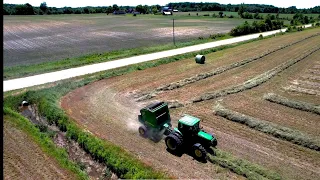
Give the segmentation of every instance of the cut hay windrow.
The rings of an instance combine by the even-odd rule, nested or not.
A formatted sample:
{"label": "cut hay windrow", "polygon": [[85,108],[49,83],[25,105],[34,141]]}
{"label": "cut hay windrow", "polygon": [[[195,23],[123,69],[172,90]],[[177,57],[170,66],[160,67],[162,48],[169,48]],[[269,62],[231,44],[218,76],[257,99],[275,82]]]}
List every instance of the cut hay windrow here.
{"label": "cut hay windrow", "polygon": [[311,74],[302,76],[302,78],[310,80],[320,81],[320,76],[314,75],[309,75]]}
{"label": "cut hay windrow", "polygon": [[284,87],[284,90],[291,92],[304,93],[302,94],[314,95],[318,96],[320,95],[320,91],[319,91],[312,89],[303,88],[293,85],[289,85],[291,86]]}
{"label": "cut hay windrow", "polygon": [[264,99],[274,103],[280,104],[288,107],[300,110],[314,113],[320,115],[320,105],[317,105],[305,102],[293,100],[287,98],[273,93],[268,93],[263,96]]}
{"label": "cut hay windrow", "polygon": [[243,66],[255,61],[259,60],[271,54],[281,50],[299,43],[311,38],[315,37],[320,35],[320,33],[319,33],[312,35],[295,42],[285,45],[284,45],[272,50],[268,50],[260,55],[253,57],[237,62],[230,64],[225,66],[219,67],[211,71],[204,73],[198,74],[194,76],[180,80],[179,81],[168,84],[163,85],[147,93],[142,94],[140,97],[138,97],[137,101],[141,101],[150,99],[156,96],[160,93],[164,91],[167,91],[177,89],[189,84],[191,84],[204,79],[226,72],[235,68]]}
{"label": "cut hay windrow", "polygon": [[307,70],[312,74],[315,74],[320,75],[320,70],[312,69]]}
{"label": "cut hay windrow", "polygon": [[320,140],[312,137],[299,131],[295,130],[282,126],[266,121],[255,118],[247,115],[241,114],[241,113],[224,108],[221,104],[216,104],[213,109],[216,115],[220,116],[232,121],[243,124],[251,128],[267,134],[269,134],[277,138],[285,140],[304,147],[317,151],[320,151]]}
{"label": "cut hay windrow", "polygon": [[249,179],[264,179],[279,180],[283,178],[277,173],[270,170],[268,170],[258,165],[242,159],[238,159],[236,158],[230,154],[219,149],[215,149],[214,151],[216,155],[214,156],[210,154],[208,154],[208,161],[214,164],[217,164],[223,168],[224,168],[228,169],[237,174],[245,177]]}
{"label": "cut hay windrow", "polygon": [[258,86],[267,81],[276,75],[281,72],[300,61],[306,58],[312,54],[320,50],[320,47],[313,48],[315,49],[310,50],[296,58],[290,60],[284,63],[283,63],[276,67],[245,82],[241,84],[233,86],[228,87],[224,89],[215,91],[213,92],[206,93],[203,95],[192,100],[193,103],[201,102],[202,101],[209,100],[224,96],[241,92]]}
{"label": "cut hay windrow", "polygon": [[313,88],[320,89],[320,83],[316,82],[308,81],[299,80],[295,80],[290,83],[293,85],[299,86],[299,85],[306,88],[310,87],[308,88]]}

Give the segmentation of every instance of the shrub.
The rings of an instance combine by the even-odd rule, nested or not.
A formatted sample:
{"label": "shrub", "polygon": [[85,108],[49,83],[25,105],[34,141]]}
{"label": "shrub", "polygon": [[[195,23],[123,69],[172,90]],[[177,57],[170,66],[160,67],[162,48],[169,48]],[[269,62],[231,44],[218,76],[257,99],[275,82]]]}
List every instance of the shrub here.
{"label": "shrub", "polygon": [[232,15],[228,16],[228,18],[235,18],[233,17],[235,16]]}
{"label": "shrub", "polygon": [[259,39],[263,39],[263,35],[261,33],[259,36]]}
{"label": "shrub", "polygon": [[245,12],[242,17],[242,18],[247,19],[253,19],[253,15],[251,13],[247,12]]}
{"label": "shrub", "polygon": [[214,39],[224,37],[227,35],[219,33],[217,34],[211,34],[209,37],[210,39]]}

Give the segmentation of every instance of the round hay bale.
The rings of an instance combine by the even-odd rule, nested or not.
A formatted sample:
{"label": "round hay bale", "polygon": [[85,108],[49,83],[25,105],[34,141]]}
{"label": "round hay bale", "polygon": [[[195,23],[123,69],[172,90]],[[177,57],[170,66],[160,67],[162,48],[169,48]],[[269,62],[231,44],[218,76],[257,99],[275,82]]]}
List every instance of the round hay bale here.
{"label": "round hay bale", "polygon": [[203,55],[197,55],[195,58],[196,63],[200,64],[204,64],[205,62],[205,56]]}

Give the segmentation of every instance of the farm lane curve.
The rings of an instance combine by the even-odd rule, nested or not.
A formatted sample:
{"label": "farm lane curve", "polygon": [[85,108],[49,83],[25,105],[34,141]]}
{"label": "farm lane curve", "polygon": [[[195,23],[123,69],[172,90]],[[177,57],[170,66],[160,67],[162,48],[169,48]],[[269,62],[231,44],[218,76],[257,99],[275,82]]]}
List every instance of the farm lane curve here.
{"label": "farm lane curve", "polygon": [[[267,36],[275,34],[280,32],[286,31],[286,27],[285,29],[271,31],[267,32],[248,35],[213,42],[190,46],[182,48],[170,50],[148,54],[142,55],[121,59],[108,62],[101,63],[63,70],[54,72],[37,75],[21,78],[3,81],[3,92],[25,88],[44,84],[75,77],[98,72],[108,70],[125,66],[154,60],[186,53],[207,49],[229,44],[241,42],[253,39],[258,38],[260,34]],[[305,28],[311,27],[311,25],[305,25]]]}

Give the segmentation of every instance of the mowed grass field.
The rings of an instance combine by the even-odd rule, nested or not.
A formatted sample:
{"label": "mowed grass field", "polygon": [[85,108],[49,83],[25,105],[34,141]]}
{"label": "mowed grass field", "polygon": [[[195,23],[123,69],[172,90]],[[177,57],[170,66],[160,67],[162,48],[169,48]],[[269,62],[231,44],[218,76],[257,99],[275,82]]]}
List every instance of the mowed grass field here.
{"label": "mowed grass field", "polygon": [[61,60],[68,58],[81,56],[94,53],[102,53],[115,50],[155,46],[173,43],[172,36],[172,18],[175,17],[175,39],[177,44],[196,39],[199,37],[208,37],[212,34],[229,32],[234,27],[244,22],[242,19],[222,19],[207,17],[172,16],[152,15],[140,15],[133,17],[132,15],[120,16],[101,14],[92,14],[88,15],[65,15],[31,16],[4,16],[3,31],[3,38],[4,67],[9,67],[34,64],[45,62]]}
{"label": "mowed grass field", "polygon": [[[62,108],[79,126],[91,132],[97,136],[120,146],[142,161],[175,177],[184,178],[213,178],[240,179],[248,176],[241,173],[245,166],[241,166],[243,159],[258,165],[280,175],[271,175],[255,168],[249,170],[258,174],[255,179],[317,179],[320,175],[320,152],[319,115],[273,103],[263,99],[264,94],[272,92],[292,99],[320,105],[319,93],[319,65],[320,39],[319,28],[302,31],[253,42],[216,52],[206,54],[206,63],[202,65],[194,63],[194,58],[185,59],[119,76],[100,80],[74,90],[70,92],[59,101]],[[230,163],[226,156],[217,156],[222,161],[213,161],[218,164],[198,162],[188,155],[177,157],[167,152],[163,141],[156,143],[139,136],[138,131],[139,124],[137,118],[140,108],[154,101],[178,102],[183,106],[170,110],[174,127],[179,119],[183,114],[190,114],[201,118],[204,130],[214,133],[218,140],[218,149],[230,153],[235,157],[241,160],[236,163]],[[224,171],[216,167],[217,164],[224,167]],[[292,84],[299,87],[294,89],[290,88]]]}

